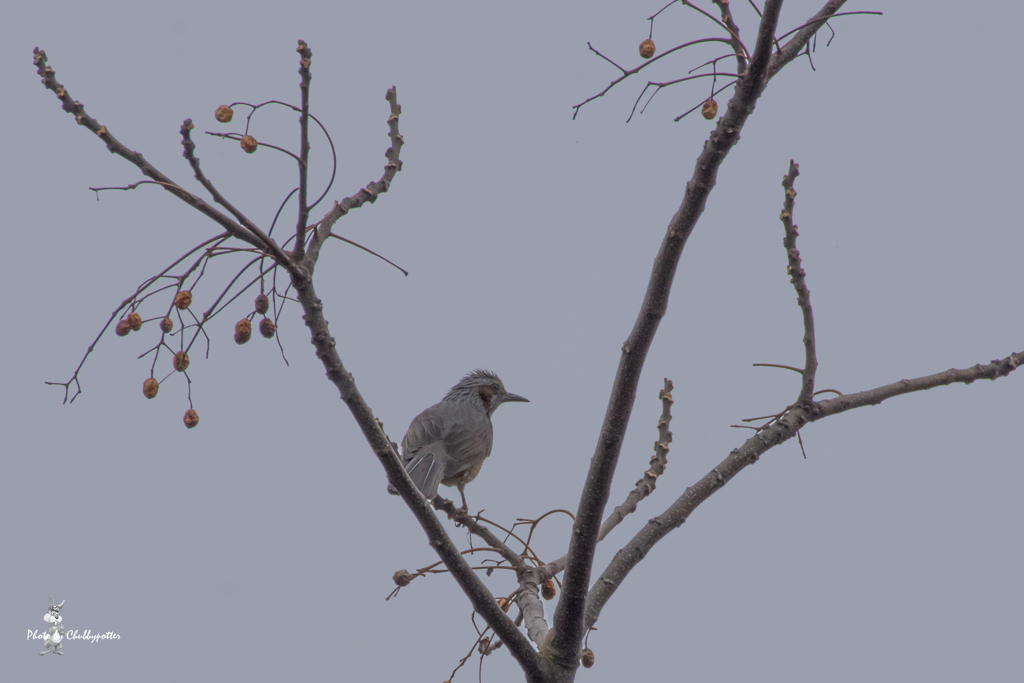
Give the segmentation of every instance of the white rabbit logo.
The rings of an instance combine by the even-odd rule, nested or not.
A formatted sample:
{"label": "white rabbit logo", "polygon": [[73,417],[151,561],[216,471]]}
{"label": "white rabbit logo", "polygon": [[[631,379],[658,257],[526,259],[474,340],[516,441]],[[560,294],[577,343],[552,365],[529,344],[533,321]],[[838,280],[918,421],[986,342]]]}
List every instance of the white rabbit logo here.
{"label": "white rabbit logo", "polygon": [[66,630],[62,622],[62,617],[58,614],[65,601],[55,605],[52,596],[50,596],[50,606],[43,618],[46,623],[50,624],[48,632],[44,637],[45,649],[38,654],[43,655],[51,652],[58,655],[63,655],[61,651],[63,635]]}

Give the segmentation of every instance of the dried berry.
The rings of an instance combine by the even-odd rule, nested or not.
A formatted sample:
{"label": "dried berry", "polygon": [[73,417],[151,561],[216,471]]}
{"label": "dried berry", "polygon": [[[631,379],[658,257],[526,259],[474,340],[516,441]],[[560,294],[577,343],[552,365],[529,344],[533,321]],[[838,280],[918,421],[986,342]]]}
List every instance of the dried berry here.
{"label": "dried berry", "polygon": [[115,331],[116,335],[122,337],[127,335],[131,330],[130,323],[126,319],[122,319],[117,323],[115,327]]}
{"label": "dried berry", "polygon": [[709,98],[702,106],[702,115],[705,119],[710,120],[716,116],[718,111],[718,104],[713,98]]}
{"label": "dried berry", "polygon": [[594,665],[595,659],[593,651],[589,648],[583,648],[581,655],[581,663],[584,668],[590,668]]}
{"label": "dried berry", "polygon": [[218,122],[225,123],[230,122],[233,117],[233,110],[227,105],[220,105],[215,112],[215,117]]}
{"label": "dried berry", "polygon": [[177,293],[174,299],[174,305],[180,310],[188,309],[192,301],[192,293],[188,290],[184,290]]}
{"label": "dried berry", "polygon": [[138,313],[133,311],[127,316],[126,320],[129,326],[132,331],[139,331],[142,325],[142,321],[141,317]]}
{"label": "dried berry", "polygon": [[640,56],[645,59],[649,59],[655,55],[655,43],[650,39],[646,39],[641,42],[639,48]]}
{"label": "dried berry", "polygon": [[250,322],[246,317],[236,323],[234,338],[235,342],[240,345],[248,342],[251,337],[252,327]]}
{"label": "dried berry", "polygon": [[396,585],[400,587],[408,586],[412,579],[412,578],[407,570],[403,569],[397,571],[393,576],[393,580]]}
{"label": "dried berry", "polygon": [[262,336],[268,339],[273,338],[276,330],[276,325],[270,318],[263,318],[259,325],[259,330]]}
{"label": "dried berry", "polygon": [[190,429],[194,428],[199,422],[199,417],[197,413],[194,409],[190,409],[185,412],[183,420],[186,427]]}
{"label": "dried berry", "polygon": [[240,142],[242,148],[246,153],[251,154],[257,150],[258,144],[255,138],[249,135],[243,135]]}
{"label": "dried berry", "polygon": [[173,329],[173,321],[170,317],[166,317],[160,321],[160,329],[165,333],[170,333]]}
{"label": "dried berry", "polygon": [[159,382],[152,377],[151,377],[144,380],[143,391],[144,396],[148,399],[152,399],[157,395],[159,388]]}
{"label": "dried berry", "polygon": [[181,372],[186,371],[189,365],[189,358],[187,353],[183,351],[175,352],[173,359],[173,366],[176,371]]}
{"label": "dried berry", "polygon": [[546,600],[552,600],[556,594],[556,590],[554,582],[551,578],[542,583],[541,592],[542,597]]}

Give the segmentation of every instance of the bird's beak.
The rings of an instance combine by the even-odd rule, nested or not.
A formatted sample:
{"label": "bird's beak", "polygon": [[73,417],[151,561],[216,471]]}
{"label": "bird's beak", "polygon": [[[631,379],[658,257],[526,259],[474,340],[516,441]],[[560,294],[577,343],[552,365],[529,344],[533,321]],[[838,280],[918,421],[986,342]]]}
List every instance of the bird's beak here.
{"label": "bird's beak", "polygon": [[527,398],[514,394],[508,393],[503,401],[508,402],[530,402]]}

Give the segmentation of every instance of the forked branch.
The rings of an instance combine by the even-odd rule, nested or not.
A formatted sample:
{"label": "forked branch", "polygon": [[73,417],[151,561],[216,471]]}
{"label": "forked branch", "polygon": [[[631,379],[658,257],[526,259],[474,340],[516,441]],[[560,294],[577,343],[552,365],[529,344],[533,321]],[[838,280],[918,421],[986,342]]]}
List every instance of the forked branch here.
{"label": "forked branch", "polygon": [[194,195],[186,191],[153,166],[140,154],[126,147],[111,134],[107,128],[88,115],[83,105],[71,97],[66,90],[55,78],[55,71],[47,65],[46,51],[34,48],[34,63],[45,87],[54,92],[61,101],[63,109],[74,116],[77,123],[96,134],[106,145],[108,150],[135,165],[146,176],[157,182],[163,188],[219,224],[233,236],[273,256],[280,264],[291,272],[295,269],[294,263],[282,249],[256,226],[244,227]]}
{"label": "forked branch", "polygon": [[699,157],[679,209],[671,221],[656,259],[645,297],[632,332],[624,344],[600,435],[584,485],[567,556],[562,595],[555,612],[553,634],[548,641],[548,655],[562,666],[575,666],[586,629],[583,619],[597,538],[624,436],[635,400],[640,373],[661,319],[665,314],[676,268],[684,246],[703,211],[707,198],[715,184],[718,168],[739,139],[739,134],[766,84],[775,32],[782,0],[768,0],[765,5],[754,51],[748,67],[736,87],[735,94]]}
{"label": "forked branch", "polygon": [[663,513],[649,522],[618,552],[595,583],[587,599],[585,625],[590,628],[596,622],[604,605],[630,572],[657,542],[682,525],[696,508],[748,466],[754,464],[768,450],[793,438],[805,424],[860,407],[878,404],[893,397],[955,383],[969,384],[982,379],[994,380],[1008,375],[1024,362],[1024,350],[984,365],[978,365],[965,369],[954,369],[914,379],[900,381],[874,389],[817,402],[809,406],[795,405],[776,421],[747,440],[694,485],[690,487]]}

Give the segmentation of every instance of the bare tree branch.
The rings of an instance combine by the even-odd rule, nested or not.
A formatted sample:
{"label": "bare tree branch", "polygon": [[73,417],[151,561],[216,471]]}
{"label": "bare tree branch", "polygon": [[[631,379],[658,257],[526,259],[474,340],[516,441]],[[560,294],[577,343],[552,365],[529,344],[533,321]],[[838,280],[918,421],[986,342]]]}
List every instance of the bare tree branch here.
{"label": "bare tree branch", "polygon": [[550,632],[544,614],[543,602],[540,598],[539,591],[540,584],[545,580],[539,568],[533,567],[525,567],[516,573],[520,584],[516,599],[522,614],[524,623],[527,628],[527,634],[530,640],[540,646],[544,644]]}
{"label": "bare tree branch", "polygon": [[[311,241],[309,252],[301,256],[306,226],[305,217],[301,217],[294,258],[253,224],[241,225],[180,187],[151,165],[139,154],[128,149],[86,113],[81,103],[74,101],[56,80],[54,70],[46,65],[46,53],[36,47],[34,61],[45,86],[57,94],[65,110],[75,115],[77,122],[96,133],[107,145],[108,149],[136,165],[144,174],[224,227],[228,233],[267,254],[288,270],[319,358],[348,406],[391,481],[422,525],[432,546],[488,624],[509,648],[531,680],[541,680],[542,676],[536,651],[514,623],[508,618],[453,544],[427,502],[412,484],[390,442],[376,421],[338,355],[312,281],[312,275],[320,248],[330,234],[333,223],[351,209],[375,200],[380,193],[385,192],[401,166],[399,154],[403,141],[398,131],[399,108],[395,87],[388,90],[386,98],[392,106],[388,121],[391,141],[384,174],[379,181],[372,182],[353,196],[336,203],[320,223]],[[201,173],[188,136],[190,127],[187,122],[182,128],[185,153],[201,183],[226,205],[231,206]],[[306,210],[303,187],[309,146],[304,127],[300,163],[300,213]],[[302,88],[308,88],[311,51],[299,41]],[[304,92],[302,121],[304,126],[308,113],[308,98]],[[132,301],[133,297],[117,308],[111,319]],[[243,215],[236,209],[231,211],[241,220]],[[77,374],[65,386],[66,390],[77,378]],[[184,347],[179,354],[186,359]]]}
{"label": "bare tree branch", "polygon": [[785,190],[784,206],[780,215],[785,231],[784,243],[788,261],[787,271],[797,294],[797,300],[803,316],[804,332],[803,342],[805,349],[805,365],[802,371],[802,388],[796,401],[801,405],[810,405],[814,394],[814,386],[817,364],[814,323],[809,291],[805,283],[806,274],[802,268],[800,254],[796,246],[798,230],[792,219],[796,193],[793,184],[799,173],[799,165],[791,160],[789,170],[782,183]]}
{"label": "bare tree branch", "polygon": [[740,29],[736,24],[731,13],[731,9],[729,4],[729,0],[713,0],[714,4],[719,7],[722,15],[722,22],[727,29],[730,35],[730,43],[733,48],[737,62],[737,73],[742,73],[746,68],[746,50],[739,38]]}
{"label": "bare tree branch", "polygon": [[394,177],[402,169],[402,163],[399,157],[404,140],[398,129],[398,123],[402,107],[398,104],[396,88],[392,86],[386,93],[386,99],[389,103],[391,112],[388,121],[391,146],[385,152],[386,160],[385,171],[380,180],[368,184],[354,195],[337,202],[319,223],[316,231],[310,243],[306,261],[310,268],[310,273],[318,258],[320,248],[330,235],[333,224],[352,209],[360,207],[365,203],[374,203],[379,195],[387,191]]}
{"label": "bare tree branch", "polygon": [[677,51],[696,44],[711,42],[719,42],[730,44],[729,40],[715,37],[695,40],[673,47],[632,69],[628,70],[624,69],[597,50],[588,42],[589,49],[622,71],[622,75],[610,82],[606,88],[597,94],[586,99],[573,107],[574,112],[573,117],[575,119],[581,107],[592,101],[602,97],[616,85],[630,76],[637,73],[646,67],[667,56]]}
{"label": "bare tree branch", "polygon": [[[787,64],[798,57],[810,40],[823,25],[831,18],[837,15],[837,11],[845,4],[846,0],[828,0],[822,9],[795,31],[795,35],[773,55],[768,70],[768,79],[772,78]],[[882,12],[862,12],[866,14],[882,15]]]}
{"label": "bare tree branch", "polygon": [[[667,466],[668,445],[672,440],[672,434],[669,430],[671,419],[671,407],[674,402],[671,392],[673,388],[672,382],[665,377],[665,386],[659,393],[659,398],[662,402],[662,414],[658,421],[658,440],[654,443],[655,455],[650,459],[649,467],[622,504],[615,509],[601,525],[598,535],[598,542],[602,541],[626,516],[636,510],[638,503],[653,493],[658,478]],[[565,569],[567,555],[540,567],[542,578],[554,577]]]}
{"label": "bare tree branch", "polygon": [[553,630],[545,653],[563,667],[576,666],[585,629],[583,617],[597,537],[622,443],[634,402],[640,374],[655,333],[666,309],[676,267],[686,241],[703,211],[707,198],[715,184],[718,168],[739,137],[739,133],[767,82],[767,70],[782,0],[769,0],[765,5],[754,51],[748,67],[736,87],[735,94],[697,161],[693,176],[687,184],[682,204],[671,221],[656,259],[645,297],[632,332],[622,348],[622,353],[598,442],[583,489],[569,548],[561,598],[555,610]]}
{"label": "bare tree branch", "polygon": [[1008,375],[1024,362],[1024,350],[986,365],[976,365],[967,369],[951,369],[944,372],[909,380],[903,380],[871,390],[846,395],[805,406],[796,404],[778,420],[746,441],[699,481],[689,488],[661,515],[652,519],[618,552],[595,583],[587,599],[585,626],[592,626],[597,620],[603,607],[631,570],[659,540],[683,524],[698,506],[723,487],[744,468],[755,463],[765,451],[794,437],[804,425],[837,414],[868,405],[876,405],[892,397],[955,383],[969,384],[981,379],[994,380]]}
{"label": "bare tree branch", "polygon": [[[786,195],[782,217],[791,276],[804,317],[806,359],[799,399],[779,413],[657,518],[653,519],[618,553],[593,587],[589,586],[596,545],[652,492],[667,463],[672,382],[665,380],[658,440],[650,467],[622,505],[601,523],[643,365],[666,308],[679,258],[716,182],[718,168],[740,137],[740,133],[771,77],[806,49],[811,38],[845,1],[831,0],[781,48],[775,36],[782,0],[766,0],[752,55],[744,47],[727,0],[712,0],[722,13],[721,21],[686,0],[681,1],[727,29],[730,39],[708,38],[680,45],[629,71],[590,48],[622,72],[605,90],[576,106],[575,110],[606,93],[612,86],[665,55],[700,42],[727,42],[738,61],[735,94],[699,156],[680,205],[667,227],[635,325],[624,345],[602,427],[583,489],[566,557],[544,566],[529,544],[511,531],[503,542],[481,522],[493,523],[448,510],[450,517],[487,543],[489,548],[458,551],[428,501],[419,493],[401,462],[395,446],[362,397],[353,378],[342,363],[314,287],[313,275],[322,245],[332,236],[332,226],[341,216],[386,192],[402,164],[399,154],[404,142],[397,125],[401,111],[394,86],[386,92],[390,144],[383,176],[338,203],[317,223],[309,225],[308,184],[309,141],[308,136],[311,49],[299,40],[301,108],[299,155],[277,148],[299,161],[298,216],[295,235],[279,245],[222,196],[201,170],[190,135],[191,119],[181,126],[182,145],[196,178],[235,220],[175,184],[134,151],[128,150],[66,93],[37,47],[35,62],[46,87],[55,92],[78,123],[95,132],[113,152],[135,164],[143,174],[224,227],[228,234],[255,248],[216,250],[211,247],[189,272],[217,256],[237,252],[256,253],[248,265],[259,263],[260,274],[221,307],[246,270],[239,271],[200,321],[179,328],[181,350],[175,356],[175,369],[185,372],[188,350],[204,332],[202,324],[258,281],[281,264],[287,270],[318,358],[384,469],[389,480],[422,526],[432,547],[488,626],[477,630],[480,656],[493,652],[491,630],[509,649],[530,681],[569,680],[575,675],[583,639],[622,580],[654,544],[683,522],[697,506],[768,449],[799,434],[800,427],[831,414],[879,402],[893,396],[946,384],[1007,375],[1021,363],[1024,353],[966,370],[955,370],[815,403],[814,378],[817,365],[812,314],[792,221],[797,165],[792,162],[784,183]],[[504,560],[486,560],[516,571],[519,588],[508,596],[516,601],[521,613],[514,621],[507,616],[508,600],[499,604],[464,556],[477,550],[496,551]],[[563,568],[565,575],[551,630],[545,620],[540,585]],[[716,72],[647,85],[660,88],[690,79],[723,75]],[[136,323],[140,290],[111,316],[130,306]],[[506,543],[511,536],[526,546],[522,553],[515,553]],[[166,344],[162,341],[147,353],[157,355]],[[185,328],[196,330],[185,348]],[[263,270],[262,258],[271,258],[275,265]]]}
{"label": "bare tree branch", "polygon": [[[65,390],[64,403],[72,403],[82,391],[79,376],[85,363],[106,331],[121,312],[131,305],[140,301],[140,296],[151,286],[162,278],[177,279],[179,290],[183,278],[167,275],[171,270],[197,251],[215,245],[219,245],[229,237],[229,233],[222,233],[206,240],[182,255],[158,274],[149,278],[138,287],[134,293],[122,301],[113,311],[105,324],[87,349],[71,377],[67,382],[44,382],[48,386],[62,386]],[[75,394],[69,397],[71,384],[75,385]],[[186,273],[190,272],[195,268],[194,264]],[[144,294],[143,298],[147,297],[154,292]],[[165,288],[161,288],[155,291],[160,291]]]}
{"label": "bare tree branch", "polygon": [[[415,486],[402,464],[390,441],[378,424],[371,410],[362,397],[352,376],[346,370],[338,354],[326,320],[323,316],[323,305],[317,296],[311,279],[292,279],[317,356],[323,364],[329,379],[336,386],[372,449],[384,468],[389,482],[393,485],[419,522],[427,536],[429,544],[436,552],[469,599],[473,606],[509,649],[531,681],[543,681],[544,677],[537,654],[527,639],[497,604],[494,597],[455,547],[427,501]],[[307,262],[313,256],[312,249],[307,255]]]}
{"label": "bare tree branch", "polygon": [[294,249],[297,258],[301,258],[305,249],[305,233],[309,215],[309,207],[307,203],[308,181],[308,164],[310,147],[308,132],[309,110],[309,89],[311,78],[310,68],[312,53],[309,47],[303,40],[298,40],[297,51],[300,55],[300,75],[301,109],[299,122],[300,128],[300,149],[298,202],[299,206],[295,237],[296,241]]}
{"label": "bare tree branch", "polygon": [[438,495],[433,502],[435,508],[446,513],[448,517],[457,523],[466,527],[468,531],[480,538],[503,557],[513,568],[517,569],[523,565],[523,558],[512,550],[486,527],[480,524],[478,520],[461,509],[455,507],[453,502]]}
{"label": "bare tree branch", "polygon": [[648,469],[627,496],[625,501],[613,511],[603,523],[598,534],[598,543],[627,516],[636,510],[638,503],[655,491],[657,479],[664,471],[667,465],[667,458],[672,437],[672,433],[669,429],[672,417],[671,412],[673,383],[665,377],[663,389],[659,391],[659,398],[662,402],[662,413],[658,421],[658,439],[654,445],[655,454],[651,458]]}
{"label": "bare tree branch", "polygon": [[[330,234],[334,222],[353,208],[374,202],[380,193],[386,192],[394,176],[401,168],[399,153],[404,140],[397,130],[401,108],[397,101],[396,89],[391,87],[385,97],[392,107],[388,120],[391,145],[386,153],[387,163],[381,180],[369,184],[355,195],[336,203],[318,225],[305,256],[292,276],[292,282],[318,357],[324,366],[328,379],[335,385],[384,469],[388,478],[424,529],[430,544],[470,600],[474,608],[509,649],[531,681],[543,680],[539,658],[527,639],[497,604],[493,596],[452,542],[428,502],[415,487],[392,444],[358,390],[353,377],[344,367],[323,313],[323,304],[316,294],[312,279],[312,274],[322,245]],[[309,70],[308,56],[303,54],[302,69]],[[299,228],[305,234],[305,224]]]}
{"label": "bare tree branch", "polygon": [[[778,37],[777,40],[781,40],[797,32],[802,29],[820,21],[825,21],[827,26],[828,21],[836,17],[856,15],[864,15],[883,16],[883,12],[877,11],[853,11],[851,12],[839,12],[826,16],[822,16],[813,19],[801,25]],[[826,45],[830,44],[835,35],[834,30],[829,27],[832,32],[832,36]]]}
{"label": "bare tree branch", "polygon": [[[681,4],[687,6],[710,19],[727,32],[730,36],[729,43],[733,45],[737,52],[743,56],[749,56],[749,52],[743,44],[739,36],[738,28],[734,31],[725,21],[725,16],[721,21],[708,12],[698,7],[687,0],[680,0]],[[737,70],[742,73],[743,67]],[[727,16],[731,21],[731,13]],[[721,3],[715,2],[716,6]],[[741,63],[741,67],[746,65]]]}
{"label": "bare tree branch", "polygon": [[239,210],[235,207],[222,195],[205,175],[201,169],[199,160],[195,155],[195,142],[190,138],[190,133],[194,126],[191,119],[186,119],[180,128],[180,134],[182,139],[183,155],[189,163],[193,170],[195,179],[203,185],[218,204],[225,207],[236,219],[242,225],[255,234],[259,229]]}
{"label": "bare tree branch", "polygon": [[127,148],[112,135],[107,129],[87,114],[84,107],[80,102],[73,100],[64,87],[56,81],[54,70],[48,66],[45,51],[34,48],[34,63],[45,87],[55,93],[61,101],[63,109],[75,116],[76,122],[90,130],[103,140],[109,150],[137,166],[143,174],[159,183],[167,190],[222,226],[233,236],[261,250],[272,254],[280,264],[291,272],[296,268],[291,258],[270,238],[255,226],[246,229],[197,197],[186,191],[153,166],[140,154]]}

